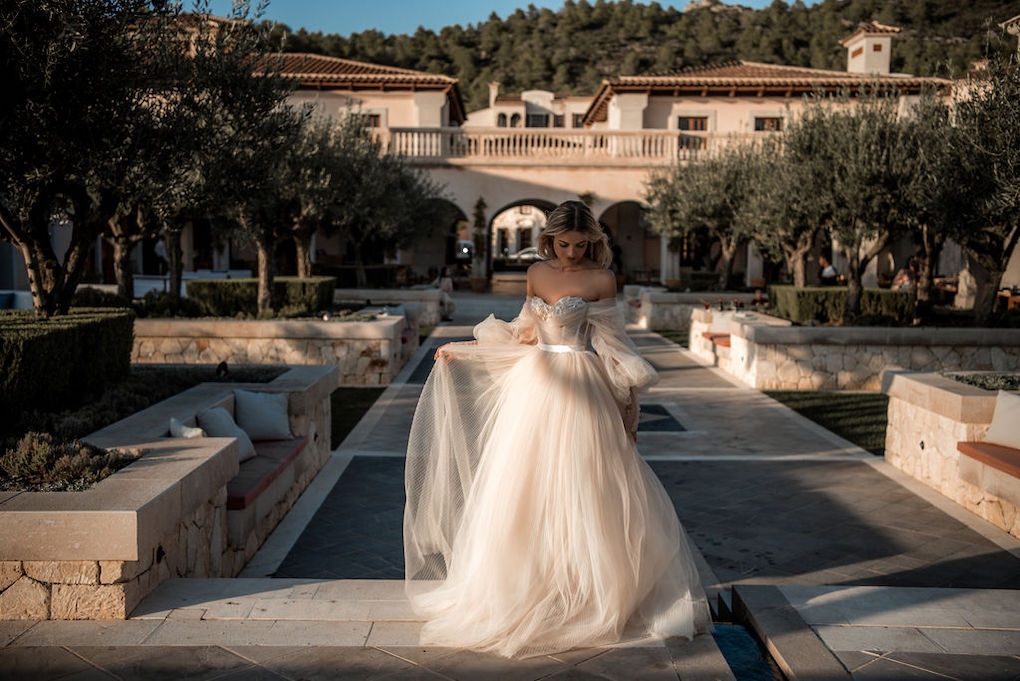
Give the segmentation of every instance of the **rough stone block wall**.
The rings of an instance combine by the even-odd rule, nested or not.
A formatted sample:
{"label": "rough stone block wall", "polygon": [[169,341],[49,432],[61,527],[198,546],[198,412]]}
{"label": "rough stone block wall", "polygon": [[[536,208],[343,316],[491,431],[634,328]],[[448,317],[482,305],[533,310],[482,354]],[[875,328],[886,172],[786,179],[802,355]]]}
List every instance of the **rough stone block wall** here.
{"label": "rough stone block wall", "polygon": [[962,346],[793,344],[786,345],[749,343],[743,361],[735,362],[729,370],[738,378],[759,389],[789,390],[822,389],[877,390],[881,389],[881,372],[888,369],[944,371],[971,370],[1017,371],[1020,367],[1020,347]]}
{"label": "rough stone block wall", "polygon": [[[396,376],[403,364],[403,349],[398,341],[383,339],[232,338],[165,338],[136,336],[132,356],[132,362],[182,364],[198,363],[215,364],[225,361],[229,364],[334,364],[339,368],[341,385],[386,385]],[[409,341],[417,344],[417,335]]]}
{"label": "rough stone block wall", "polygon": [[178,522],[175,528],[139,561],[0,561],[0,619],[125,619],[143,598],[161,583],[172,577],[210,577],[233,576],[225,570],[221,559],[226,548],[226,487]]}
{"label": "rough stone block wall", "polygon": [[961,478],[959,468],[961,454],[957,449],[957,442],[982,440],[989,424],[966,423],[957,421],[906,400],[890,397],[885,459],[912,477],[943,494],[970,511],[1020,539],[1020,513],[1015,505]]}

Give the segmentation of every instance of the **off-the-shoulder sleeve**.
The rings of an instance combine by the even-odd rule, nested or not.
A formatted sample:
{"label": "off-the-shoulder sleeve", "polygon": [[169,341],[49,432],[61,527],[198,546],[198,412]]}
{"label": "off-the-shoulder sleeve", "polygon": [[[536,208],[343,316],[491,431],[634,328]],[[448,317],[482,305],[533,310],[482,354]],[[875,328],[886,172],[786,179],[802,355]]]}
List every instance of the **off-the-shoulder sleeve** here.
{"label": "off-the-shoulder sleeve", "polygon": [[522,344],[533,344],[537,342],[537,332],[535,324],[535,319],[526,301],[521,310],[515,318],[508,322],[497,318],[492,314],[474,327],[473,334],[475,339],[481,344],[513,343]]}
{"label": "off-the-shoulder sleeve", "polygon": [[592,346],[601,359],[611,383],[615,398],[622,404],[629,402],[631,389],[639,389],[652,385],[658,381],[658,372],[640,355],[636,346],[626,334],[622,308],[615,299],[590,303],[588,311],[588,320],[592,328]]}

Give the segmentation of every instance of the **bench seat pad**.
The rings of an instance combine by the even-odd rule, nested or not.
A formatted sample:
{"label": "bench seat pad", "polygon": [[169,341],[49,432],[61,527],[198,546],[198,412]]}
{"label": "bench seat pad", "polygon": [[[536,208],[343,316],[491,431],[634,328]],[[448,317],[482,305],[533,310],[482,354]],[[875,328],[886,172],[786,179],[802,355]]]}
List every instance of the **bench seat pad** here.
{"label": "bench seat pad", "polygon": [[259,441],[253,442],[257,455],[241,464],[239,472],[227,485],[227,510],[244,509],[253,503],[258,496],[290,465],[307,444],[307,437],[281,440]]}

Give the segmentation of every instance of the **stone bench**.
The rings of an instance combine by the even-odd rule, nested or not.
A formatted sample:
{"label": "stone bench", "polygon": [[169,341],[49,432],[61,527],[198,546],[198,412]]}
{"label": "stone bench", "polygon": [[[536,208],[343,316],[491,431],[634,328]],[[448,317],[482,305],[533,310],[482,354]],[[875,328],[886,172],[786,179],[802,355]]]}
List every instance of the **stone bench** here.
{"label": "stone bench", "polygon": [[355,303],[375,305],[402,305],[407,313],[410,322],[419,326],[433,326],[441,322],[441,307],[442,293],[438,288],[427,288],[393,289],[335,289],[333,299],[335,304]]}
{"label": "stone bench", "polygon": [[997,500],[1005,516],[1011,513],[1015,516],[1020,510],[1020,449],[977,441],[962,441],[957,444],[957,449],[962,455],[959,460],[958,467],[960,479],[980,489]]}
{"label": "stone bench", "polygon": [[[328,458],[331,420],[330,398],[338,380],[334,366],[296,366],[270,382],[257,384],[199,384],[83,438],[98,447],[141,448],[144,456],[83,492],[0,492],[0,619],[125,619],[142,598],[170,577],[236,577]],[[288,410],[293,440],[260,443],[257,448],[262,455],[239,465],[235,438],[168,438],[169,417],[193,424],[196,412],[219,405],[233,412],[233,388],[288,393]],[[241,501],[240,508],[227,508],[232,492]]]}
{"label": "stone bench", "polygon": [[996,402],[996,393],[931,372],[913,372],[900,370],[883,372],[883,392],[889,396],[885,459],[891,464],[986,520],[1016,537],[1020,537],[1020,480],[1003,468],[1020,469],[1020,452],[982,442],[992,421]]}
{"label": "stone bench", "polygon": [[706,331],[702,333],[702,337],[712,343],[713,345],[727,348],[731,347],[730,333],[712,332]]}

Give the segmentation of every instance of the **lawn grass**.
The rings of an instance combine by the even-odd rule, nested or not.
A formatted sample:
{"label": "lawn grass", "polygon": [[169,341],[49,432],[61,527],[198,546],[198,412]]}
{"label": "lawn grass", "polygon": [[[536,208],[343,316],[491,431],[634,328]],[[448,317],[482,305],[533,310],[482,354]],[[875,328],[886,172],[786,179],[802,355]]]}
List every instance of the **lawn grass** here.
{"label": "lawn grass", "polygon": [[332,415],[331,432],[331,449],[336,449],[343,440],[375,402],[385,389],[384,387],[342,387],[335,390],[331,396],[331,411]]}
{"label": "lawn grass", "polygon": [[689,330],[655,330],[654,332],[684,348],[688,348],[689,344]]}
{"label": "lawn grass", "polygon": [[768,395],[825,428],[877,456],[884,456],[888,408],[888,396],[881,393],[874,393],[831,391],[762,391]]}

